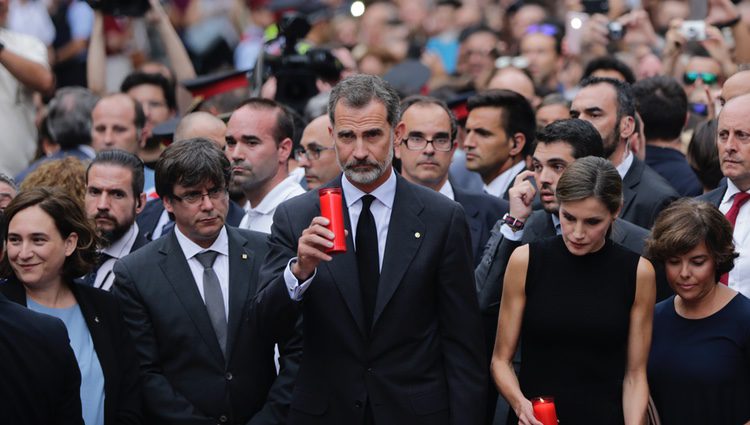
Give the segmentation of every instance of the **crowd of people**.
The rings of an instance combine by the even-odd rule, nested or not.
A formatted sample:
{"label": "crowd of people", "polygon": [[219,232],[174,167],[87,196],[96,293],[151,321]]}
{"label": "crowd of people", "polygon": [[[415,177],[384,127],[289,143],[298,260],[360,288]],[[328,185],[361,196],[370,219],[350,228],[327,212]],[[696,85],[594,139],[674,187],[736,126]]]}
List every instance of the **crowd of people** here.
{"label": "crowd of people", "polygon": [[[597,1],[499,0],[287,1],[245,0],[0,0],[0,376],[0,422],[12,424],[429,424],[546,425],[535,413],[535,399],[554,399],[559,424],[639,424],[658,416],[662,424],[750,424],[750,187],[750,1],[622,0]],[[319,189],[339,189],[345,234],[335,235],[330,217],[322,217]],[[345,239],[346,251],[331,252],[336,237]]]}

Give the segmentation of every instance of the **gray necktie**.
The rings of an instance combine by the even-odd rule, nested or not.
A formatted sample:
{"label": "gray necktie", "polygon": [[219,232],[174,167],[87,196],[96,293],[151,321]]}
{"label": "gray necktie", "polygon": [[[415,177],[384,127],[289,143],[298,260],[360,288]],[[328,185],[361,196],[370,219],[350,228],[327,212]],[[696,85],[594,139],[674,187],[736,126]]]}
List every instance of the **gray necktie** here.
{"label": "gray necktie", "polygon": [[210,318],[218,341],[222,351],[225,355],[226,346],[227,325],[224,302],[221,288],[218,277],[213,268],[213,264],[216,258],[219,253],[215,251],[206,251],[195,255],[195,257],[201,264],[204,268],[203,277],[203,286],[206,309]]}

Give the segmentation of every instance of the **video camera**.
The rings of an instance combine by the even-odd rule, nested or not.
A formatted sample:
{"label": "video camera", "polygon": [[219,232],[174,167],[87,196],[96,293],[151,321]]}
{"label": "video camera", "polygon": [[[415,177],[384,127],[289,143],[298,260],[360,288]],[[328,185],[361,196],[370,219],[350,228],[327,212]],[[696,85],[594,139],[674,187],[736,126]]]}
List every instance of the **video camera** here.
{"label": "video camera", "polygon": [[150,8],[149,0],[86,0],[89,5],[95,10],[99,10],[104,14],[115,16],[124,16],[139,17],[145,15]]}
{"label": "video camera", "polygon": [[279,24],[280,37],[284,39],[284,46],[281,56],[276,56],[268,54],[263,55],[264,62],[269,68],[270,74],[277,79],[276,100],[291,107],[302,114],[309,99],[319,93],[315,81],[319,79],[335,84],[339,80],[343,67],[340,61],[334,57],[330,51],[326,49],[311,48],[301,55],[296,49],[297,42],[308,34],[310,25],[306,18],[298,13],[292,12],[284,15]]}

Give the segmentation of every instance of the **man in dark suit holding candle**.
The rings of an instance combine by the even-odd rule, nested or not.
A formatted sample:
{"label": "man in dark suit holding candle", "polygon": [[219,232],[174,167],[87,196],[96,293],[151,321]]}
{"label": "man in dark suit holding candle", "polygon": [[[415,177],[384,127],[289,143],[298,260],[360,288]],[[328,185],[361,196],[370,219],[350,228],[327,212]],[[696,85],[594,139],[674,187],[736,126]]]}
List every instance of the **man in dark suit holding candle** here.
{"label": "man in dark suit holding candle", "polygon": [[329,106],[332,134],[338,160],[345,173],[332,183],[342,188],[347,235],[347,253],[330,256],[323,251],[332,245],[333,233],[326,229],[327,220],[320,216],[318,193],[310,192],[281,204],[275,214],[268,257],[261,273],[264,284],[281,286],[289,291],[289,302],[300,302],[304,321],[303,357],[293,394],[288,424],[482,424],[488,372],[476,297],[472,287],[471,254],[467,225],[462,208],[435,191],[411,184],[395,174],[391,166],[394,138],[403,135],[403,127],[398,125],[398,94],[379,77],[357,75],[340,82],[332,91]]}

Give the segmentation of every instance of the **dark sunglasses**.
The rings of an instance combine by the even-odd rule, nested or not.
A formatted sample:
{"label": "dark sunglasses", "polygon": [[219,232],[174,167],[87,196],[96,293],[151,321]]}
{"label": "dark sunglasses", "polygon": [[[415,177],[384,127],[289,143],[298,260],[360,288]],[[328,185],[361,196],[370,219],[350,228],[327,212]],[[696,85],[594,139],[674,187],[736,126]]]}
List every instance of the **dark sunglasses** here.
{"label": "dark sunglasses", "polygon": [[548,36],[553,37],[557,36],[559,32],[558,28],[554,25],[550,24],[534,24],[528,26],[525,32],[527,34],[531,34],[540,33]]}
{"label": "dark sunglasses", "polygon": [[719,78],[716,74],[705,72],[685,72],[683,76],[683,80],[686,85],[690,85],[695,83],[698,78],[702,80],[704,84],[709,85],[715,84]]}

